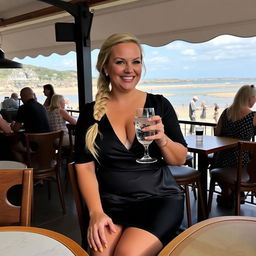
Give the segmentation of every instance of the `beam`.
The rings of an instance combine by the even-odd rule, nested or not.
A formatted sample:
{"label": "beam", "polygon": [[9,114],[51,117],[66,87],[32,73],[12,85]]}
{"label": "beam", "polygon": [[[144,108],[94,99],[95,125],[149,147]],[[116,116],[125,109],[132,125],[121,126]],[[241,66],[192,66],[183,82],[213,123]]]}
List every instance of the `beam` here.
{"label": "beam", "polygon": [[90,12],[88,4],[84,2],[70,3],[72,2],[64,2],[60,0],[38,0],[40,1],[48,3],[60,8],[68,12],[73,16],[75,20],[74,27],[75,31],[74,32],[74,41],[76,45],[77,69],[78,88],[79,106],[79,110],[84,104],[92,101],[92,85],[91,62],[91,49],[90,34],[92,22],[93,14]]}
{"label": "beam", "polygon": [[[11,25],[16,23],[28,21],[32,19],[37,19],[46,16],[53,15],[59,13],[64,12],[63,9],[55,6],[51,6],[51,7],[44,8],[39,10],[27,13],[17,16],[6,19],[1,19],[0,22],[0,27],[3,26]],[[118,1],[116,0],[72,0],[69,2],[66,3],[74,3],[72,4],[79,3],[79,2],[88,4],[89,7],[97,6],[103,4]]]}

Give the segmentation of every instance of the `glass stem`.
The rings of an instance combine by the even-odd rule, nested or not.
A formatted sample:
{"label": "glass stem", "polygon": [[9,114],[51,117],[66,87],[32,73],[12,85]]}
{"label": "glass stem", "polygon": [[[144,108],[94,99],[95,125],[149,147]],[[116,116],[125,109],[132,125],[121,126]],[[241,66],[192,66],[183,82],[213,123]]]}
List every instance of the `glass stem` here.
{"label": "glass stem", "polygon": [[147,158],[149,157],[149,152],[148,151],[149,145],[145,145],[144,148],[145,148],[144,157],[148,157]]}

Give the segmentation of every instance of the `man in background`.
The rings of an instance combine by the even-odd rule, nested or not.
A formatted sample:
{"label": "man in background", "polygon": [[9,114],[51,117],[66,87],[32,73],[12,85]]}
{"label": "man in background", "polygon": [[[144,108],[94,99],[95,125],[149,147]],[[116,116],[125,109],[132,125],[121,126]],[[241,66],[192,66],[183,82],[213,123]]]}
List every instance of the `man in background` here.
{"label": "man in background", "polygon": [[[17,114],[15,122],[12,123],[11,126],[14,132],[18,131],[22,128],[24,128],[25,132],[30,133],[39,133],[50,132],[50,128],[48,118],[47,111],[43,105],[36,101],[34,91],[29,87],[24,87],[20,92],[21,99],[23,103],[19,108]],[[21,140],[13,146],[13,155],[15,156],[15,160],[21,162],[25,162],[25,155],[26,149],[24,145],[24,141]]]}
{"label": "man in background", "polygon": [[10,98],[5,99],[2,103],[2,109],[9,110],[17,110],[19,108],[19,104],[18,95],[17,93],[12,93]]}
{"label": "man in background", "polygon": [[[197,96],[193,96],[193,97],[189,104],[189,117],[191,121],[196,121],[196,109],[197,111],[196,102],[198,101],[198,97]],[[194,127],[195,127],[192,123],[190,127],[190,132],[191,134],[194,133]]]}
{"label": "man in background", "polygon": [[50,130],[47,112],[44,106],[38,102],[36,101],[34,92],[33,91],[30,87],[26,87],[21,90],[20,95],[23,103],[24,104],[19,107],[15,121],[12,125],[12,129],[17,132],[22,126],[25,130],[25,132],[31,133],[35,133],[50,132]]}

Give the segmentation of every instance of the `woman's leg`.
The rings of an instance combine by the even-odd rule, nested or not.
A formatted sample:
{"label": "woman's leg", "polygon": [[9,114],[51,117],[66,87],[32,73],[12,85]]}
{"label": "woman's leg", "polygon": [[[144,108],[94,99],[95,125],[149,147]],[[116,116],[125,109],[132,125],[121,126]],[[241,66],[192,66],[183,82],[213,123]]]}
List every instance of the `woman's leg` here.
{"label": "woman's leg", "polygon": [[119,240],[113,255],[116,256],[156,256],[162,248],[163,246],[159,239],[151,233],[142,229],[137,228],[133,227],[129,227],[124,230]]}
{"label": "woman's leg", "polygon": [[103,247],[103,251],[102,252],[98,251],[94,251],[93,249],[90,249],[90,255],[95,256],[113,256],[114,252],[114,251],[119,240],[121,236],[122,232],[122,227],[119,225],[115,225],[116,231],[116,233],[111,232],[111,234],[108,229],[108,228],[105,229],[105,233],[107,241],[108,241],[107,248]]}

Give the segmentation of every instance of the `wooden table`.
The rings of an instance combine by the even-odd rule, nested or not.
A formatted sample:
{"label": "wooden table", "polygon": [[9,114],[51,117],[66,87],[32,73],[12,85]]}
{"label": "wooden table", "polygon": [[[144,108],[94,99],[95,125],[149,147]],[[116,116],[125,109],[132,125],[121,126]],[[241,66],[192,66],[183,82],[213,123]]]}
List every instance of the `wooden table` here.
{"label": "wooden table", "polygon": [[162,249],[158,256],[213,256],[219,255],[232,256],[256,256],[256,245],[255,241],[256,233],[256,217],[232,216],[226,216],[224,217],[217,217],[208,219],[198,223],[185,230]]}
{"label": "wooden table", "polygon": [[24,256],[89,256],[76,242],[69,238],[59,233],[45,229],[33,227],[13,226],[9,226],[5,227],[0,227],[0,255],[17,256],[15,255]]}
{"label": "wooden table", "polygon": [[[189,135],[184,137],[188,145],[187,144],[188,150],[189,152],[193,152],[198,154],[198,170],[200,171],[201,175],[201,182],[203,198],[206,207],[207,203],[207,178],[208,160],[207,155],[213,153],[214,153],[237,146],[239,139],[232,138],[226,137],[214,136],[210,136],[204,135],[203,138],[203,142],[201,143],[197,143],[196,140],[196,135]],[[198,217],[200,221],[201,219],[201,215],[199,211],[199,215]]]}

